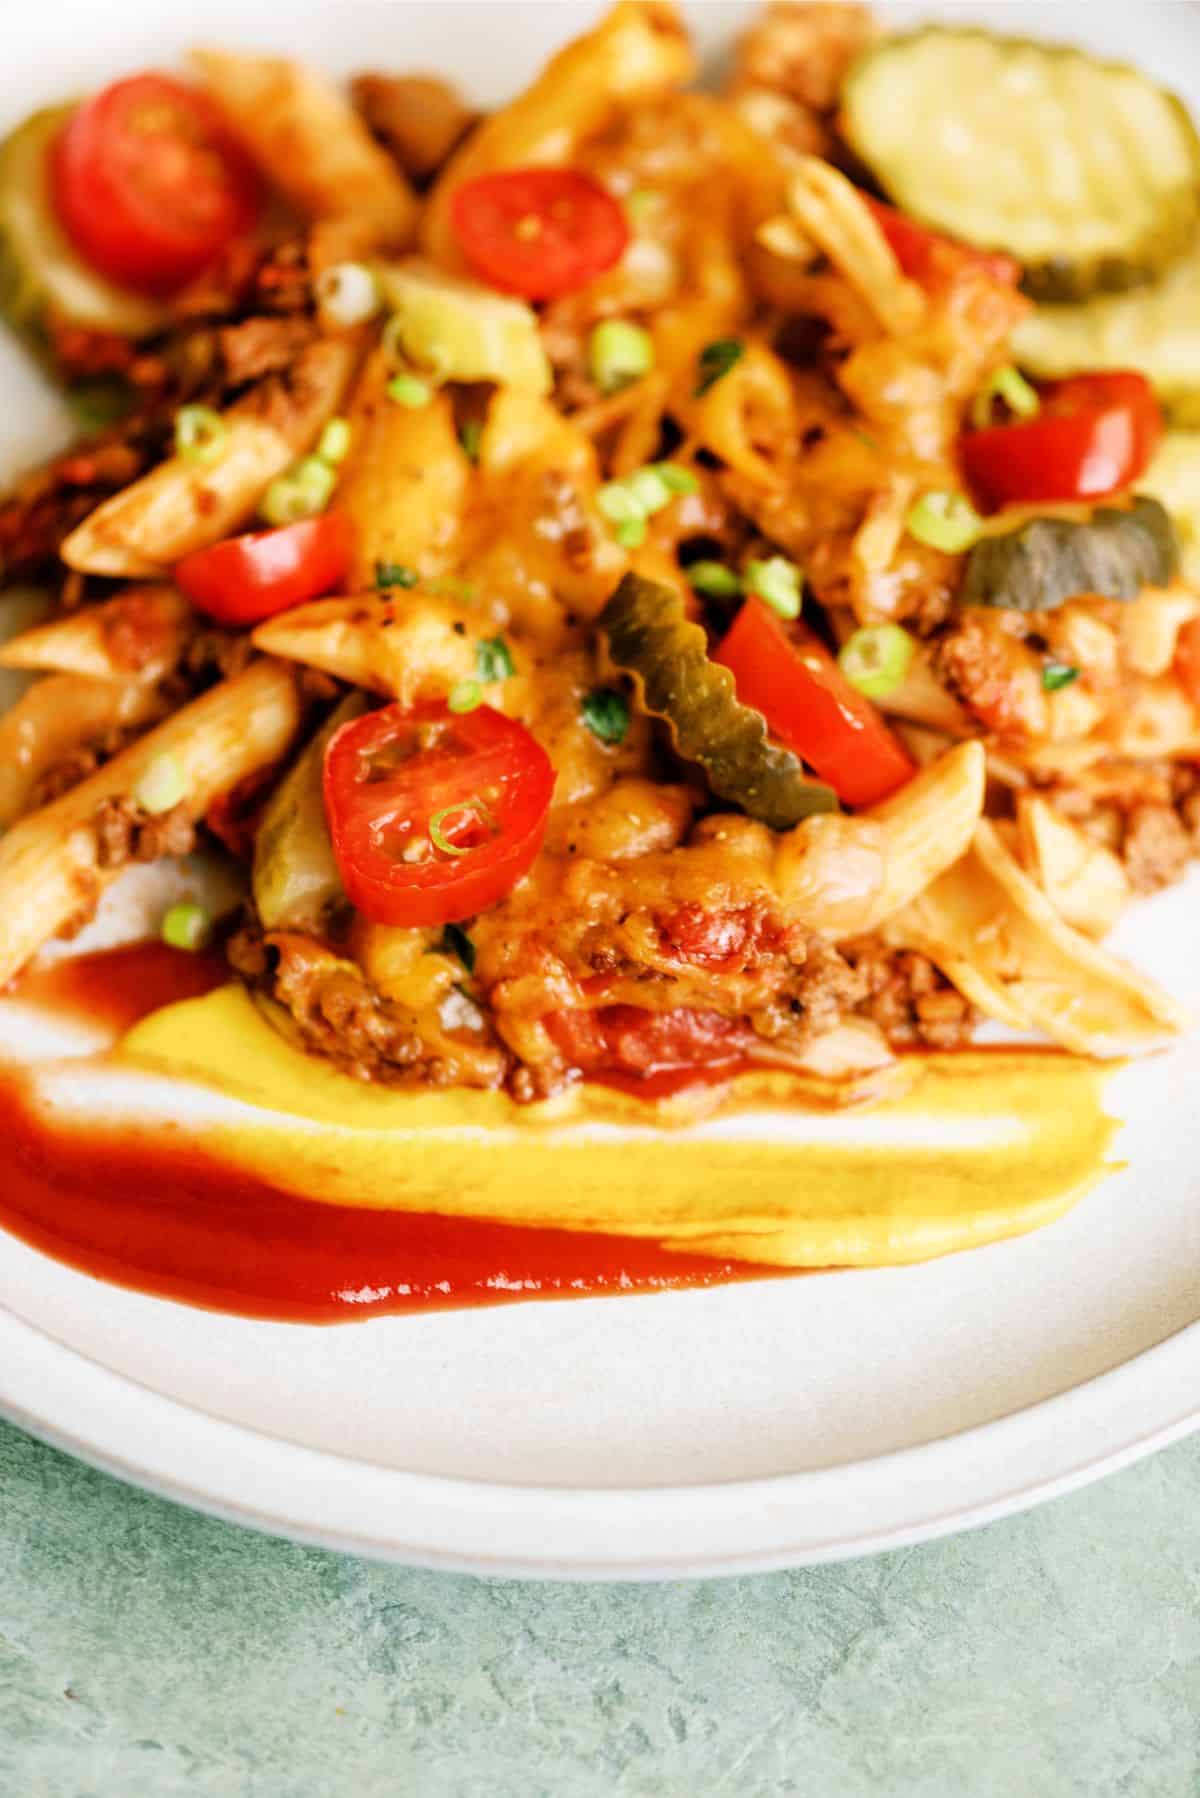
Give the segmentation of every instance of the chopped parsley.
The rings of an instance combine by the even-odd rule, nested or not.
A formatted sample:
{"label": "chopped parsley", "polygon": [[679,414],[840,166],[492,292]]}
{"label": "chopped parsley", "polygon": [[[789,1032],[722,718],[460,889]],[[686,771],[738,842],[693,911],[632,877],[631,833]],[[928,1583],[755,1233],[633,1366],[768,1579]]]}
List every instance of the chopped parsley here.
{"label": "chopped parsley", "polygon": [[744,354],[744,344],[737,338],[725,338],[715,340],[704,346],[699,355],[698,362],[699,379],[694,390],[694,397],[700,397],[707,393],[711,387],[734,367]]}
{"label": "chopped parsley", "polygon": [[509,648],[503,636],[479,641],[476,650],[476,668],[479,681],[490,683],[506,680],[515,673],[515,665]]}
{"label": "chopped parsley", "polygon": [[459,925],[451,923],[445,926],[442,937],[436,946],[438,952],[456,956],[469,974],[474,972],[476,957],[476,948],[471,938]]}
{"label": "chopped parsley", "polygon": [[597,688],[588,694],[582,705],[583,721],[596,737],[605,743],[618,744],[623,742],[628,730],[630,716],[628,702],[623,694],[612,688]]}
{"label": "chopped parsley", "polygon": [[416,571],[406,565],[384,561],[376,561],[374,570],[376,587],[382,590],[394,587],[411,588],[417,584],[418,578]]}
{"label": "chopped parsley", "polygon": [[1049,661],[1042,668],[1042,687],[1047,692],[1055,692],[1071,684],[1078,678],[1080,671],[1076,665]]}
{"label": "chopped parsley", "polygon": [[472,464],[478,463],[483,426],[480,420],[466,420],[461,426],[458,433],[460,445]]}

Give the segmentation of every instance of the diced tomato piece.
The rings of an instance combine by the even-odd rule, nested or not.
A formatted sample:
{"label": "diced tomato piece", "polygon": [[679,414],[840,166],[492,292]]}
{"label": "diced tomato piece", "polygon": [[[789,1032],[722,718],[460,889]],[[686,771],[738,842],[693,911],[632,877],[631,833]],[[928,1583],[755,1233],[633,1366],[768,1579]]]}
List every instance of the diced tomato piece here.
{"label": "diced tomato piece", "polygon": [[196,607],[221,623],[251,625],[332,591],[345,573],[352,551],[352,529],[346,516],[335,510],[282,527],[233,537],[188,556],[175,567],[177,583]]}
{"label": "diced tomato piece", "polygon": [[992,505],[1097,499],[1128,487],[1147,467],[1162,433],[1161,408],[1147,378],[1135,371],[1108,371],[1075,376],[1046,386],[1041,393],[1041,410],[1035,418],[966,433],[960,443],[965,474],[982,498]]}

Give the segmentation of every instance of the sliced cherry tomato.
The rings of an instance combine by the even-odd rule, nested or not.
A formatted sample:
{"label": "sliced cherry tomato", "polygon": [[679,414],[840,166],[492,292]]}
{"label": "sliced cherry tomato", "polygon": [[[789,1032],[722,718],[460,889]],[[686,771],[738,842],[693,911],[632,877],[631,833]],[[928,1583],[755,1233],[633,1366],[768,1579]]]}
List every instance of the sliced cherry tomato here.
{"label": "sliced cherry tomato", "polygon": [[967,433],[961,442],[964,470],[981,497],[991,505],[1100,498],[1127,486],[1144,471],[1163,432],[1160,406],[1147,379],[1132,370],[1078,375],[1049,385],[1041,391],[1042,409],[1036,418]]}
{"label": "sliced cherry tomato", "polygon": [[594,177],[572,169],[534,168],[497,171],[464,183],[452,194],[452,224],[464,254],[476,274],[496,288],[534,300],[548,300],[576,291],[619,261],[631,237],[625,211]]}
{"label": "sliced cherry tomato", "polygon": [[681,1007],[664,1013],[620,1003],[596,1009],[565,1010],[547,1014],[541,1021],[570,1066],[585,1072],[609,1071],[648,1075],[670,1069],[732,1063],[738,1059],[748,1033],[738,1021],[713,1011]]}
{"label": "sliced cherry tomato", "polygon": [[470,918],[502,898],[531,866],[542,844],[555,777],[549,757],[524,726],[486,705],[456,716],[440,700],[408,708],[393,704],[345,724],[333,736],[325,753],[324,795],[335,857],[348,898],[372,922],[401,926],[434,926]]}
{"label": "sliced cherry tomato", "polygon": [[1194,707],[1200,712],[1200,617],[1183,625],[1177,640],[1174,670]]}
{"label": "sliced cherry tomato", "polygon": [[932,286],[950,278],[969,265],[1000,284],[1016,287],[1020,274],[1019,264],[1008,255],[981,251],[954,239],[929,231],[895,209],[864,195],[905,275],[923,286]]}
{"label": "sliced cherry tomato", "polygon": [[189,555],[175,567],[175,580],[197,609],[225,624],[250,625],[327,593],[339,583],[349,563],[352,547],[352,530],[346,515],[332,511],[279,528],[236,536]]}
{"label": "sliced cherry tomato", "polygon": [[56,142],[52,154],[52,186],[57,213],[75,246],[92,266],[118,283],[152,294],[168,294],[196,276],[255,221],[259,185],[252,165],[206,96],[173,78],[146,72],[115,83],[79,106]]}
{"label": "sliced cherry tomato", "polygon": [[905,750],[887,726],[876,708],[847,682],[834,659],[812,634],[794,626],[790,633],[761,599],[750,597],[712,657],[733,673],[738,698],[762,713],[772,733],[793,750],[851,806],[869,806],[889,796],[916,772]]}

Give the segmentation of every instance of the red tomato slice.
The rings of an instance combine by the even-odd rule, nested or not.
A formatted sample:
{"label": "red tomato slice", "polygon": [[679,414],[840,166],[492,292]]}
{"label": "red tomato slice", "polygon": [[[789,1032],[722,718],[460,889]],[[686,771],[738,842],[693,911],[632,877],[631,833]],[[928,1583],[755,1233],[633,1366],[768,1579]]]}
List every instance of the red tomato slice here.
{"label": "red tomato slice", "polygon": [[442,701],[407,708],[394,704],[343,725],[332,737],[325,756],[324,793],[335,857],[348,898],[372,922],[403,926],[433,926],[468,919],[503,897],[530,867],[542,844],[555,776],[548,756],[524,726],[486,705],[455,716]]}
{"label": "red tomato slice", "polygon": [[915,770],[905,750],[884,722],[878,710],[848,683],[832,657],[811,633],[792,635],[761,599],[750,597],[712,657],[733,673],[738,698],[762,713],[772,733],[804,759],[848,804],[867,807],[884,799],[910,779]]}
{"label": "red tomato slice", "polygon": [[565,1010],[547,1014],[541,1022],[571,1067],[587,1072],[608,1071],[647,1075],[671,1069],[736,1063],[748,1032],[739,1022],[716,1012],[683,1007],[660,1013],[620,1003],[596,1009]]}
{"label": "red tomato slice", "polygon": [[346,515],[333,511],[283,527],[236,536],[191,554],[175,567],[176,583],[198,609],[224,624],[250,625],[329,592],[342,580],[352,552],[352,530]]}
{"label": "red tomato slice", "polygon": [[597,180],[581,171],[537,167],[493,172],[462,184],[452,196],[451,209],[453,226],[464,254],[475,273],[494,287],[534,300],[548,300],[576,291],[619,261],[631,236],[623,208]]}
{"label": "red tomato slice", "polygon": [[1200,619],[1194,619],[1182,627],[1177,640],[1174,669],[1193,706],[1200,712]]}
{"label": "red tomato slice", "polygon": [[890,206],[864,195],[905,275],[923,286],[932,286],[970,265],[1000,284],[1016,287],[1020,274],[1019,263],[1004,254],[983,252],[954,239],[929,231]]}
{"label": "red tomato slice", "polygon": [[1042,409],[1037,418],[967,433],[960,442],[967,477],[983,499],[994,506],[1015,503],[1065,501],[1103,497],[1131,484],[1146,468],[1162,433],[1161,409],[1148,381],[1136,371],[1118,371],[1079,375],[1048,385],[1042,392]]}
{"label": "red tomato slice", "polygon": [[52,184],[56,209],[69,236],[88,263],[114,281],[151,294],[168,294],[199,274],[230,242],[253,225],[259,184],[248,158],[226,128],[217,110],[201,93],[170,77],[146,72],[120,81],[79,105],[52,150]]}

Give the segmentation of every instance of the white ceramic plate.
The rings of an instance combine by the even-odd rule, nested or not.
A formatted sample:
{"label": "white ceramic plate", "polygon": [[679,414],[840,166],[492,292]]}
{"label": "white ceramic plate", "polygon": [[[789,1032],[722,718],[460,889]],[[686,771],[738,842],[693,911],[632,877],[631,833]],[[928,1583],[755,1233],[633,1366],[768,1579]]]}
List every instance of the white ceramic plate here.
{"label": "white ceramic plate", "polygon": [[[1129,1165],[1055,1226],[1018,1241],[911,1269],[846,1273],[639,1299],[522,1306],[328,1329],[263,1324],[187,1309],[92,1281],[0,1234],[0,1409],[36,1433],[127,1478],[227,1517],[321,1543],[448,1568],[572,1577],[645,1577],[740,1571],[856,1555],[982,1521],[1085,1481],[1193,1428],[1200,1413],[1200,1047],[1194,1044],[1117,1076],[1112,1104],[1128,1122],[1119,1146]],[[197,29],[210,39],[295,49],[336,66],[453,66],[484,102],[502,99],[594,6],[307,5],[272,27],[230,0],[209,0]],[[0,114],[13,120],[38,100],[174,55],[184,38],[172,8],[8,3],[0,30]],[[1006,5],[961,10],[1028,35],[1039,30],[1131,56],[1177,84],[1195,68],[1196,12],[1184,6]],[[1138,908],[1120,944],[1200,1010],[1195,882]],[[0,344],[0,453],[10,465],[38,451],[60,425],[54,406],[7,343]],[[693,9],[706,44],[718,44],[744,8],[710,5]]]}

